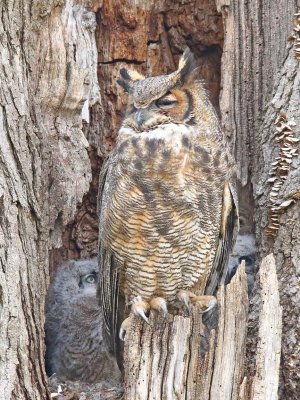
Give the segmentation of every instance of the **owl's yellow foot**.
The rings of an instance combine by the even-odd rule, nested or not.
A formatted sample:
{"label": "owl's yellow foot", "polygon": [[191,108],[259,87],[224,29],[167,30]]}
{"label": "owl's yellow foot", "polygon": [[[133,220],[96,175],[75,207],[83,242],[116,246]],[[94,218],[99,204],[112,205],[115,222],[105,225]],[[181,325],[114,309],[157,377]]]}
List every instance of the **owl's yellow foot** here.
{"label": "owl's yellow foot", "polygon": [[167,304],[164,298],[160,297],[155,297],[150,300],[150,308],[163,313],[163,314],[165,318],[168,314]]}
{"label": "owl's yellow foot", "polygon": [[207,295],[198,296],[193,293],[189,291],[184,290],[180,290],[177,295],[178,299],[183,302],[188,312],[190,311],[190,306],[191,302],[193,304],[198,303],[199,307],[200,307],[201,313],[205,313],[209,311],[217,305],[217,300],[215,296],[211,296]]}

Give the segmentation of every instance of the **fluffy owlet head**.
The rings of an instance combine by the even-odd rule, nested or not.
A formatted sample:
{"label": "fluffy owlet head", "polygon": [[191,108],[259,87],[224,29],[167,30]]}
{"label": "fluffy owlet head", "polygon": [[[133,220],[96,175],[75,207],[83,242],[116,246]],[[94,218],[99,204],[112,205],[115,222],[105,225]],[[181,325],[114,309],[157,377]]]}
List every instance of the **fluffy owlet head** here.
{"label": "fluffy owlet head", "polygon": [[56,373],[61,379],[78,380],[89,382],[94,382],[109,378],[115,379],[119,374],[114,360],[108,355],[106,347],[103,342],[102,327],[102,316],[96,294],[98,278],[98,264],[96,258],[87,260],[70,260],[59,267],[47,295],[45,307],[45,328],[47,349],[46,354],[46,369],[49,375]]}
{"label": "fluffy owlet head", "polygon": [[123,123],[123,127],[128,127],[133,129],[138,132],[148,130],[168,122],[189,124],[193,120],[199,95],[199,82],[195,79],[197,68],[195,68],[195,64],[193,56],[189,49],[186,49],[179,61],[178,69],[171,74],[146,78],[137,72],[123,68],[120,72],[122,79],[117,81],[129,94],[127,112]]}

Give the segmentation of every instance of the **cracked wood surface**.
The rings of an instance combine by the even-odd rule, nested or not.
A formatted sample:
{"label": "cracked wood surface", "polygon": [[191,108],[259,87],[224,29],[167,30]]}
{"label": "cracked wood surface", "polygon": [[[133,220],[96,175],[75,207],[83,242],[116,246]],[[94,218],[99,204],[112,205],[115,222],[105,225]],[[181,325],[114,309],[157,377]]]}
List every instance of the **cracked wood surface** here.
{"label": "cracked wood surface", "polygon": [[236,400],[277,400],[281,346],[282,318],[275,262],[273,253],[262,260],[259,276],[260,287],[262,294],[263,302],[259,312],[259,321],[258,348],[256,360],[256,376],[248,376],[245,367],[247,363],[246,344],[249,305],[244,261],[229,285],[220,287],[217,295],[218,301],[218,324],[214,327],[216,315],[204,320],[196,307],[193,307],[191,316],[168,316],[167,320],[155,313],[151,314],[149,325],[136,316],[132,316],[131,324],[125,338],[124,358],[125,362],[125,400]]}
{"label": "cracked wood surface", "polygon": [[273,254],[270,254],[262,260],[259,272],[259,278],[261,290],[262,305],[259,316],[259,325],[256,364],[256,372],[252,384],[250,400],[278,400],[279,373],[281,350],[282,326],[282,308],[280,304],[277,275],[275,261]]}
{"label": "cracked wood surface", "polygon": [[[255,219],[259,258],[273,252],[275,258],[279,284],[280,300],[283,310],[282,359],[279,398],[293,400],[299,398],[300,386],[299,364],[295,360],[300,360],[299,305],[300,213],[300,157],[297,151],[290,158],[288,152],[283,152],[283,144],[275,139],[274,129],[280,115],[285,115],[286,121],[293,121],[293,137],[299,140],[300,114],[299,104],[300,100],[300,68],[291,37],[298,2],[281,0],[275,3],[270,0],[251,0],[247,2],[235,0],[217,0],[216,4],[224,19],[224,50],[222,60],[222,88],[220,103],[223,127],[235,153],[238,165],[238,175],[245,188],[253,185],[254,200],[250,209]],[[247,344],[248,360],[246,368],[249,375],[255,376],[258,329],[258,311],[262,301],[258,281],[252,293]],[[267,180],[274,175],[274,163],[284,164],[282,157],[284,153],[288,155],[290,167],[282,185],[278,186]],[[266,227],[274,221],[277,231],[271,238]],[[270,207],[281,210],[275,216],[269,213]],[[245,207],[243,198],[240,207]]]}
{"label": "cracked wood surface", "polygon": [[191,317],[177,315],[173,316],[169,315],[166,320],[154,313],[150,316],[150,326],[133,315],[130,328],[126,333],[124,354],[125,366],[125,400],[170,400],[177,399],[184,400],[207,399],[220,400],[234,399],[238,397],[230,397],[231,393],[238,393],[240,380],[243,375],[243,367],[248,308],[248,301],[246,277],[244,267],[241,267],[231,283],[225,288],[221,287],[218,294],[218,304],[219,320],[216,334],[216,328],[208,329],[208,324],[212,327],[216,315],[210,317],[205,323],[197,307],[193,307]]}

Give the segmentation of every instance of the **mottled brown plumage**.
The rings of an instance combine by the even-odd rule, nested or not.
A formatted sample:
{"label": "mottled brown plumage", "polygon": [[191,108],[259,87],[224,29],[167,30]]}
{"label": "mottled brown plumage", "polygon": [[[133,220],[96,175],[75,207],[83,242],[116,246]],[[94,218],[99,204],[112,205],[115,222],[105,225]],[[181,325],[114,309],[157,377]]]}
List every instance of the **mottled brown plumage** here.
{"label": "mottled brown plumage", "polygon": [[[124,296],[126,303],[133,302],[133,307],[147,311],[151,304],[162,304],[161,310],[165,310],[165,304],[175,304],[178,298],[195,300],[195,295],[213,294],[223,274],[231,246],[237,218],[237,206],[234,181],[234,164],[225,144],[216,114],[201,83],[196,78],[192,54],[187,50],[180,60],[178,70],[167,76],[146,78],[127,70],[120,72],[123,80],[119,82],[129,93],[127,113],[120,129],[116,146],[102,170],[100,185],[100,247],[99,251],[100,269],[100,289],[101,301],[108,329],[115,334],[119,295]],[[140,302],[146,302],[147,308]]]}

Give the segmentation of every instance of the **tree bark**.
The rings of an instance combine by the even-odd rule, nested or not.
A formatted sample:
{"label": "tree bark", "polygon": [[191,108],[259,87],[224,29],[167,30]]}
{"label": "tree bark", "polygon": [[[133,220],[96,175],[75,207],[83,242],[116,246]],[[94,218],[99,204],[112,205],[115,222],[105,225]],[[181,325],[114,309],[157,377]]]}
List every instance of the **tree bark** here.
{"label": "tree bark", "polygon": [[44,299],[49,278],[49,249],[60,245],[63,227],[74,217],[77,204],[88,189],[91,176],[91,170],[87,152],[88,143],[82,132],[82,119],[87,117],[87,112],[81,113],[84,102],[93,103],[99,101],[99,90],[96,77],[97,55],[94,38],[95,22],[94,14],[86,11],[82,5],[77,5],[72,1],[30,1],[18,0],[14,2],[2,1],[0,7],[1,14],[0,35],[1,58],[0,69],[0,128],[1,132],[0,153],[0,308],[1,315],[0,350],[0,399],[48,399],[46,377],[44,369]]}
{"label": "tree bark", "polygon": [[[300,177],[298,148],[300,119],[299,66],[299,32],[295,31],[292,39],[294,14],[297,10],[297,1],[280,1],[275,4],[268,0],[252,0],[248,2],[217,0],[218,9],[223,13],[225,28],[224,51],[222,62],[222,83],[223,89],[220,102],[224,129],[233,146],[238,164],[238,173],[243,185],[253,186],[254,202],[253,212],[255,216],[258,250],[260,258],[273,251],[275,258],[279,283],[280,299],[283,311],[282,362],[281,368],[280,399],[298,399],[300,388],[299,360],[300,356],[298,321],[299,311],[299,288],[298,284],[300,244],[299,239],[299,207]],[[262,300],[262,296],[257,286],[253,292],[252,304],[249,321],[247,370],[251,376],[256,373],[257,334],[258,310]],[[241,197],[241,206],[243,209],[245,200]],[[295,22],[295,26],[299,25],[299,18]]]}

